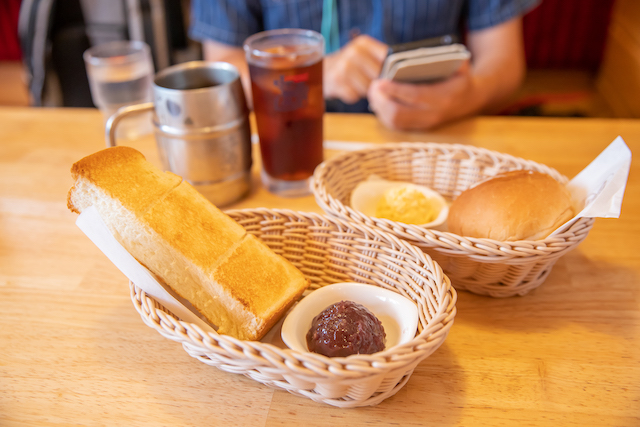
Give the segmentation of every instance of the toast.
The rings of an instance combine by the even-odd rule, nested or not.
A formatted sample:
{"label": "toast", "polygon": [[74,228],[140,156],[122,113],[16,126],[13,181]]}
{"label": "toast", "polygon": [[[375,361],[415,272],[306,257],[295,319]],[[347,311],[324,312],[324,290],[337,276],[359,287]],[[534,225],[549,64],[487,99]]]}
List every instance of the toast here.
{"label": "toast", "polygon": [[279,319],[307,288],[309,283],[302,273],[287,260],[277,254],[212,204],[188,183],[170,172],[163,172],[147,161],[141,153],[130,147],[119,146],[100,151],[75,163],[71,170],[75,182],[68,195],[67,203],[70,210],[79,213],[93,205],[118,241],[143,265],[158,277],[179,296],[190,302],[207,321],[218,328],[218,332],[246,340],[259,340]]}

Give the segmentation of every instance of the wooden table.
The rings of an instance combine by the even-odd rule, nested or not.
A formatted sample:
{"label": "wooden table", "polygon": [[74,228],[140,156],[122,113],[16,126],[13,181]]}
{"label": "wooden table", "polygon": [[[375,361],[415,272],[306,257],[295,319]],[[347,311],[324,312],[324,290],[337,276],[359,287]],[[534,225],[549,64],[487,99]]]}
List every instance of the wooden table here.
{"label": "wooden table", "polygon": [[[402,391],[374,407],[341,410],[269,388],[245,377],[220,371],[191,358],[182,348],[144,325],[130,300],[127,280],[73,223],[77,217],[66,209],[66,195],[72,181],[68,170],[73,162],[104,147],[101,116],[94,110],[0,108],[0,426],[104,425],[117,426],[152,425],[391,425],[433,425],[444,426],[503,425],[640,426],[640,168],[633,162],[620,219],[599,219],[588,237],[579,247],[559,260],[545,284],[524,297],[496,299],[460,292],[455,323],[445,343],[418,367]],[[480,146],[545,163],[571,178],[597,156],[617,135],[622,135],[633,152],[640,153],[640,121],[622,120],[516,118],[487,117],[469,120],[428,133],[396,133],[385,130],[368,115],[327,115],[325,139],[333,141],[425,141],[459,143]],[[286,200],[265,192],[259,185],[256,174],[256,187],[249,198],[232,206],[236,208],[264,206],[320,212],[312,196]],[[152,137],[129,143],[157,162]],[[331,142],[329,148],[343,148],[349,145]]]}

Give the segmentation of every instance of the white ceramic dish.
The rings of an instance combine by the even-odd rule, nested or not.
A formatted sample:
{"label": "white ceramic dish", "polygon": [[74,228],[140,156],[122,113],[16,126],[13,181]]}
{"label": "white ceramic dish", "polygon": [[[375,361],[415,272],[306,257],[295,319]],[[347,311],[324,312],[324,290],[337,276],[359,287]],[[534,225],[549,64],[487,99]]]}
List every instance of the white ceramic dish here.
{"label": "white ceramic dish", "polygon": [[375,176],[371,176],[366,180],[359,183],[354,189],[351,195],[350,204],[352,208],[370,217],[376,217],[376,212],[377,204],[387,190],[397,187],[405,187],[414,189],[419,191],[434,203],[434,207],[438,212],[437,217],[432,221],[428,223],[415,225],[428,228],[435,228],[444,224],[447,218],[449,209],[447,201],[437,192],[427,187],[411,183],[385,180]]}
{"label": "white ceramic dish", "polygon": [[345,282],[325,286],[314,291],[305,297],[292,309],[283,322],[281,334],[282,340],[289,348],[303,352],[309,352],[306,342],[306,335],[311,326],[313,318],[329,306],[337,302],[348,300],[361,304],[367,308],[382,322],[386,335],[385,350],[400,344],[411,341],[417,333],[418,317],[418,308],[412,301],[397,293],[377,286],[357,283]]}

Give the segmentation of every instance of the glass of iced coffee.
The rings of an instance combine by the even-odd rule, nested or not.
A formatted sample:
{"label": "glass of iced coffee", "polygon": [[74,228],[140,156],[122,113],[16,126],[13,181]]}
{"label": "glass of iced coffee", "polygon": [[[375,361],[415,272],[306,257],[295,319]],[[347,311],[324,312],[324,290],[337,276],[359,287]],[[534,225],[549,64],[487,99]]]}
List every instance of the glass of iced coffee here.
{"label": "glass of iced coffee", "polygon": [[266,188],[274,194],[294,197],[310,194],[310,181],[315,168],[323,161],[323,115],[325,110],[322,85],[324,41],[321,35],[315,31],[299,29],[277,29],[254,34],[245,41],[244,48],[250,72],[254,110],[257,124],[262,162],[262,181]]}

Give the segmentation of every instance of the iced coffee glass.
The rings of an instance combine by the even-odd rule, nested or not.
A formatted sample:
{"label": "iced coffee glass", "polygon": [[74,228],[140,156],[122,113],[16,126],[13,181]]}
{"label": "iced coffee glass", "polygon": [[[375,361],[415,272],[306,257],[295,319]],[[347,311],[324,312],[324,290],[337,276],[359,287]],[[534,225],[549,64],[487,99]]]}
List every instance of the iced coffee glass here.
{"label": "iced coffee glass", "polygon": [[314,169],[323,161],[323,124],[324,104],[322,84],[323,76],[322,66],[324,40],[318,32],[300,29],[277,29],[254,34],[245,41],[244,48],[250,72],[254,110],[257,124],[262,162],[262,181],[266,188],[274,194],[293,197],[305,195],[311,193],[310,182]]}

